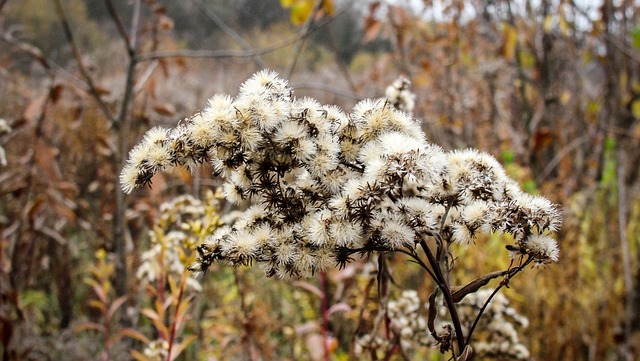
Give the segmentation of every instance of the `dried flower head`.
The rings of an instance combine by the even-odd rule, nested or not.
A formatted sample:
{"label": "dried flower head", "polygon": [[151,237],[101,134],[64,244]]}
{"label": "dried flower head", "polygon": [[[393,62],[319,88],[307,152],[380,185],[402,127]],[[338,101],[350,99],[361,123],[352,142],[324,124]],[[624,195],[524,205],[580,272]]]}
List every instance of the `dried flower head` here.
{"label": "dried flower head", "polygon": [[245,82],[235,98],[223,95],[213,97],[205,109],[172,129],[153,128],[131,152],[120,178],[124,193],[149,184],[154,174],[177,165],[192,166],[208,161],[225,180],[224,193],[228,200],[243,207],[250,205],[233,224],[211,235],[199,249],[198,263],[191,268],[204,272],[213,261],[220,260],[235,265],[259,264],[270,275],[306,276],[335,264],[344,265],[354,254],[367,255],[373,252],[411,248],[424,239],[437,234],[447,242],[471,243],[480,233],[501,232],[515,236],[519,257],[532,257],[540,264],[558,261],[558,248],[550,234],[558,230],[562,222],[558,208],[546,199],[524,194],[491,155],[472,150],[445,152],[441,148],[426,141],[418,123],[407,114],[413,103],[405,80],[396,81],[387,95],[391,100],[363,100],[348,114],[333,106],[325,106],[310,98],[296,99],[286,81],[269,71],[261,71]]}
{"label": "dried flower head", "polygon": [[399,77],[390,85],[386,89],[385,94],[386,98],[390,101],[394,108],[412,114],[415,104],[415,94],[412,93],[410,89],[411,83],[409,80],[403,77]]}
{"label": "dried flower head", "polygon": [[[151,244],[150,248],[141,255],[141,263],[137,270],[136,275],[143,283],[154,284],[160,279],[170,276],[178,280],[187,266],[195,260],[196,247],[203,242],[206,237],[220,225],[220,221],[217,215],[219,196],[209,191],[204,202],[189,195],[185,195],[177,197],[160,205],[160,213],[154,225],[153,230],[149,232]],[[187,278],[186,284],[191,291],[201,291],[201,284],[194,278]]]}

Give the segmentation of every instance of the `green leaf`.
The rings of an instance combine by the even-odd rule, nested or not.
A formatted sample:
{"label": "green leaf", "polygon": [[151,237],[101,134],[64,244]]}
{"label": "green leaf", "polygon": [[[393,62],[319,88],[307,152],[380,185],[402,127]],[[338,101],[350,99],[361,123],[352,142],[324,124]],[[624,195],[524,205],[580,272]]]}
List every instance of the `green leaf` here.
{"label": "green leaf", "polygon": [[640,49],[640,25],[632,29],[630,35],[631,35],[632,45],[634,48],[639,49]]}
{"label": "green leaf", "polygon": [[511,150],[506,150],[502,152],[503,163],[504,161],[505,165],[511,164],[515,162],[515,155],[513,151]]}

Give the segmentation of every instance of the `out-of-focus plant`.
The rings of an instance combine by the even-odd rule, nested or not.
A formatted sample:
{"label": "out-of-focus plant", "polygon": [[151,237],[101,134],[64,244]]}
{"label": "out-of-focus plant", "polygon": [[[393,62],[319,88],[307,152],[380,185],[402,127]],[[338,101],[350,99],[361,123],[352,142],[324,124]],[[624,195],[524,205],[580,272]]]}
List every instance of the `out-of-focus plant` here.
{"label": "out-of-focus plant", "polygon": [[197,280],[188,276],[187,266],[195,260],[195,247],[220,226],[219,205],[220,193],[207,192],[205,202],[188,195],[180,196],[162,204],[160,208],[160,213],[150,234],[151,248],[141,256],[142,262],[137,272],[137,276],[142,282],[150,299],[151,307],[143,309],[142,313],[151,320],[157,335],[156,340],[144,339],[145,349],[141,352],[132,349],[131,354],[137,360],[174,360],[196,339],[196,335],[188,335],[178,339],[188,319],[188,310],[195,294],[201,290],[201,285]]}
{"label": "out-of-focus plant", "polygon": [[334,14],[334,5],[333,0],[280,0],[281,4],[284,8],[290,9],[290,17],[293,24],[301,25],[311,17],[316,15],[316,11],[321,11],[325,14],[330,15]]}
{"label": "out-of-focus plant", "polygon": [[[474,337],[478,340],[474,343],[474,356],[476,360],[529,360],[529,352],[525,345],[520,342],[515,326],[525,327],[529,324],[527,319],[519,314],[515,309],[509,306],[509,302],[503,294],[492,295],[492,290],[482,289],[475,293],[470,294],[458,304],[459,316],[465,332],[469,332],[469,327],[476,326],[474,322],[478,313],[483,311],[484,315],[479,324],[479,330]],[[373,329],[368,333],[359,336],[355,342],[355,354],[359,356],[366,354],[372,354],[374,359],[386,359],[394,353],[402,353],[406,359],[410,359],[406,355],[414,353],[418,347],[437,347],[438,345],[430,334],[428,325],[429,321],[424,315],[424,304],[420,301],[418,293],[414,290],[404,290],[400,298],[389,301],[386,308],[389,325],[396,339],[392,339],[380,333],[381,330]],[[441,332],[450,332],[448,323],[443,323],[437,327],[442,328]],[[447,315],[446,308],[440,305],[439,310],[440,315],[446,319]],[[378,316],[384,316],[383,312]],[[492,301],[488,301],[493,296]]]}
{"label": "out-of-focus plant", "polygon": [[[154,173],[176,166],[191,166],[210,160],[216,173],[225,177],[224,194],[228,201],[247,207],[233,225],[220,227],[202,244],[197,247],[198,259],[189,269],[197,273],[205,273],[214,261],[223,261],[235,266],[256,264],[263,267],[267,276],[308,276],[336,265],[343,267],[357,256],[378,255],[380,290],[389,283],[385,255],[396,252],[406,255],[429,275],[436,285],[429,298],[428,329],[443,353],[449,352],[456,360],[467,360],[472,356],[471,338],[475,326],[494,295],[528,265],[542,265],[557,261],[559,256],[557,244],[550,234],[560,229],[561,217],[556,205],[544,198],[524,194],[493,157],[473,150],[447,152],[426,141],[417,121],[392,106],[391,100],[367,100],[359,102],[348,116],[335,106],[324,106],[312,99],[296,99],[286,81],[269,71],[261,71],[245,82],[236,98],[220,95],[211,98],[208,107],[173,129],[153,128],[130,153],[128,162],[121,174],[122,189],[128,193],[138,187],[150,184]],[[478,234],[508,233],[515,242],[506,246],[512,260],[507,270],[485,274],[465,285],[452,285],[449,276],[456,259],[449,248],[453,244],[472,244]],[[497,277],[502,280],[477,314],[475,324],[467,332],[463,330],[457,304]],[[436,328],[438,296],[443,300],[450,322]]]}
{"label": "out-of-focus plant", "polygon": [[99,332],[103,338],[103,349],[100,356],[100,360],[111,360],[111,347],[125,337],[132,337],[140,340],[144,340],[144,336],[132,329],[126,328],[117,328],[118,323],[116,317],[121,307],[127,301],[127,296],[121,296],[113,299],[114,290],[110,280],[113,275],[115,268],[114,262],[108,260],[107,253],[102,249],[97,251],[95,257],[97,262],[90,268],[90,276],[85,279],[85,283],[91,287],[96,297],[88,301],[88,306],[100,312],[100,322],[94,322],[88,321],[80,323],[75,327],[76,332],[79,332],[91,330]]}
{"label": "out-of-focus plant", "polygon": [[[8,125],[6,120],[4,119],[0,119],[0,136],[8,133],[11,132],[12,128]],[[7,165],[6,154],[4,149],[1,144],[0,147],[0,167],[3,167]]]}

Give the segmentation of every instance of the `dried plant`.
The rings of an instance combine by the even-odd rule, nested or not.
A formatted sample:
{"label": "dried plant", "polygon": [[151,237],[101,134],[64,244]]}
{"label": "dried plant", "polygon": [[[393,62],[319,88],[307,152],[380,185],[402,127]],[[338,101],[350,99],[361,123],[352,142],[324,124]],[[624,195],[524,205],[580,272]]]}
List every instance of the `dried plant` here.
{"label": "dried plant", "polygon": [[120,309],[126,302],[128,296],[121,296],[113,299],[114,290],[110,279],[113,275],[115,269],[115,265],[113,261],[108,259],[106,251],[102,250],[97,251],[95,257],[97,262],[90,270],[91,276],[85,279],[85,283],[91,287],[96,297],[88,302],[88,306],[100,312],[100,322],[92,322],[88,321],[80,323],[75,327],[75,331],[79,332],[91,330],[96,331],[102,335],[103,343],[103,348],[99,358],[105,361],[111,360],[111,355],[112,347],[124,337],[130,337],[138,339],[145,338],[135,330],[128,328],[118,328],[117,316]]}
{"label": "dried plant", "polygon": [[156,339],[140,338],[146,346],[142,352],[132,350],[131,354],[138,361],[170,361],[175,359],[196,339],[195,335],[180,336],[189,317],[188,311],[193,297],[203,288],[196,279],[188,277],[187,266],[195,260],[196,254],[195,247],[204,241],[207,236],[220,226],[219,207],[220,193],[208,192],[204,202],[189,195],[180,196],[162,204],[160,208],[160,214],[150,234],[151,248],[142,254],[142,262],[137,271],[137,276],[145,287],[152,306],[142,310],[143,314],[150,319],[155,329]]}
{"label": "dried plant", "polygon": [[[384,256],[390,252],[403,253],[425,270],[437,286],[429,298],[428,330],[443,352],[451,352],[456,360],[467,360],[472,353],[470,342],[477,321],[494,295],[529,264],[544,265],[559,260],[557,241],[550,235],[562,225],[558,208],[547,199],[523,193],[492,156],[471,149],[447,152],[426,141],[417,121],[393,106],[400,102],[387,99],[361,101],[348,115],[335,106],[325,106],[310,98],[296,99],[286,81],[269,71],[260,71],[243,84],[237,97],[218,95],[211,99],[207,108],[184,121],[174,129],[153,128],[132,151],[120,177],[123,191],[129,193],[138,187],[149,185],[155,173],[177,166],[191,167],[209,161],[217,174],[225,178],[224,196],[244,210],[234,223],[217,229],[205,242],[197,247],[198,260],[189,268],[196,273],[205,273],[213,262],[222,261],[235,266],[256,264],[263,268],[267,276],[308,276],[334,266],[343,267],[357,256],[379,255],[380,264],[384,266]],[[449,277],[455,258],[450,251],[451,244],[472,244],[479,234],[495,233],[510,234],[514,242],[506,246],[512,260],[509,269],[484,275],[464,286],[452,286]],[[472,327],[464,333],[456,305],[466,296],[477,291],[495,277],[503,279],[480,310]],[[443,300],[451,323],[436,329],[438,294]],[[405,86],[399,80],[397,92],[389,92],[398,96]],[[385,279],[385,267],[381,266],[379,279]],[[410,104],[404,96],[404,108],[408,110]]]}

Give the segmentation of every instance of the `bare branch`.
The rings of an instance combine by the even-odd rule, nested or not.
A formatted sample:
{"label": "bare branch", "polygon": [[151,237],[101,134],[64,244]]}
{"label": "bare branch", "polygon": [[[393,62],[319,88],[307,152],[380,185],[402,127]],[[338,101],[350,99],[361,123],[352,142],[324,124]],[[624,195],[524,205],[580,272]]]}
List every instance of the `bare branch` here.
{"label": "bare branch", "polygon": [[247,58],[267,54],[272,52],[289,46],[321,29],[331,23],[337,17],[346,10],[342,10],[341,12],[305,33],[300,33],[283,41],[283,42],[270,46],[249,51],[230,50],[226,49],[222,50],[185,50],[163,51],[157,51],[151,52],[137,56],[137,61],[141,62],[166,58],[174,58],[178,57],[187,58]]}
{"label": "bare branch", "polygon": [[285,75],[286,78],[291,78],[291,74],[292,74],[300,54],[303,46],[306,39],[310,33],[310,29],[312,29],[315,19],[323,3],[323,0],[316,0],[314,7],[312,12],[303,26],[300,33],[301,35],[296,42],[294,50],[294,54],[290,65]]}
{"label": "bare branch", "polygon": [[126,45],[127,49],[131,49],[131,45],[128,34],[127,34],[125,29],[119,17],[116,12],[112,2],[112,0],[105,0],[105,4],[107,8],[108,12],[118,31],[118,32]]}
{"label": "bare branch", "polygon": [[132,53],[137,46],[137,35],[139,27],[139,23],[141,6],[141,2],[138,0],[134,2],[134,6],[131,25],[129,41],[130,46],[129,49]]}
{"label": "bare branch", "polygon": [[9,0],[0,0],[0,14],[2,10],[8,1]]}
{"label": "bare branch", "polygon": [[315,83],[307,82],[305,83],[298,83],[291,85],[297,89],[303,89],[318,90],[335,94],[340,96],[358,101],[358,100],[362,100],[362,97],[355,93],[347,90],[343,89],[324,83]]}
{"label": "bare branch", "polygon": [[533,261],[533,257],[528,257],[522,264],[514,268],[510,268],[507,270],[505,272],[504,278],[487,299],[481,308],[473,323],[468,332],[466,340],[465,345],[469,345],[474,331],[478,323],[486,308],[493,298],[500,290],[503,287],[507,287],[511,279]]}
{"label": "bare branch", "polygon": [[197,7],[203,11],[204,15],[208,18],[215,24],[226,34],[230,37],[247,52],[254,52],[253,59],[257,67],[261,69],[266,68],[266,65],[257,53],[255,53],[251,46],[247,43],[243,37],[230,27],[220,18],[212,11],[203,4],[201,0],[191,0]]}
{"label": "bare branch", "polygon": [[135,45],[136,46],[137,27],[139,23],[141,1],[137,0],[134,4],[134,11],[132,19],[132,25],[130,33],[130,38],[128,44],[132,47],[128,49],[129,57],[129,64],[127,70],[127,76],[126,78],[124,94],[118,117],[114,122],[119,127],[124,121],[129,109],[129,104],[132,99],[135,80],[135,69],[138,62]]}
{"label": "bare branch", "polygon": [[89,92],[97,103],[101,111],[107,118],[113,122],[115,120],[108,107],[101,97],[99,92],[90,74],[84,65],[80,52],[77,46],[60,0],[54,0],[54,2],[58,16],[62,24],[64,33],[72,49],[73,54],[76,60],[80,73],[86,82],[89,88]]}

